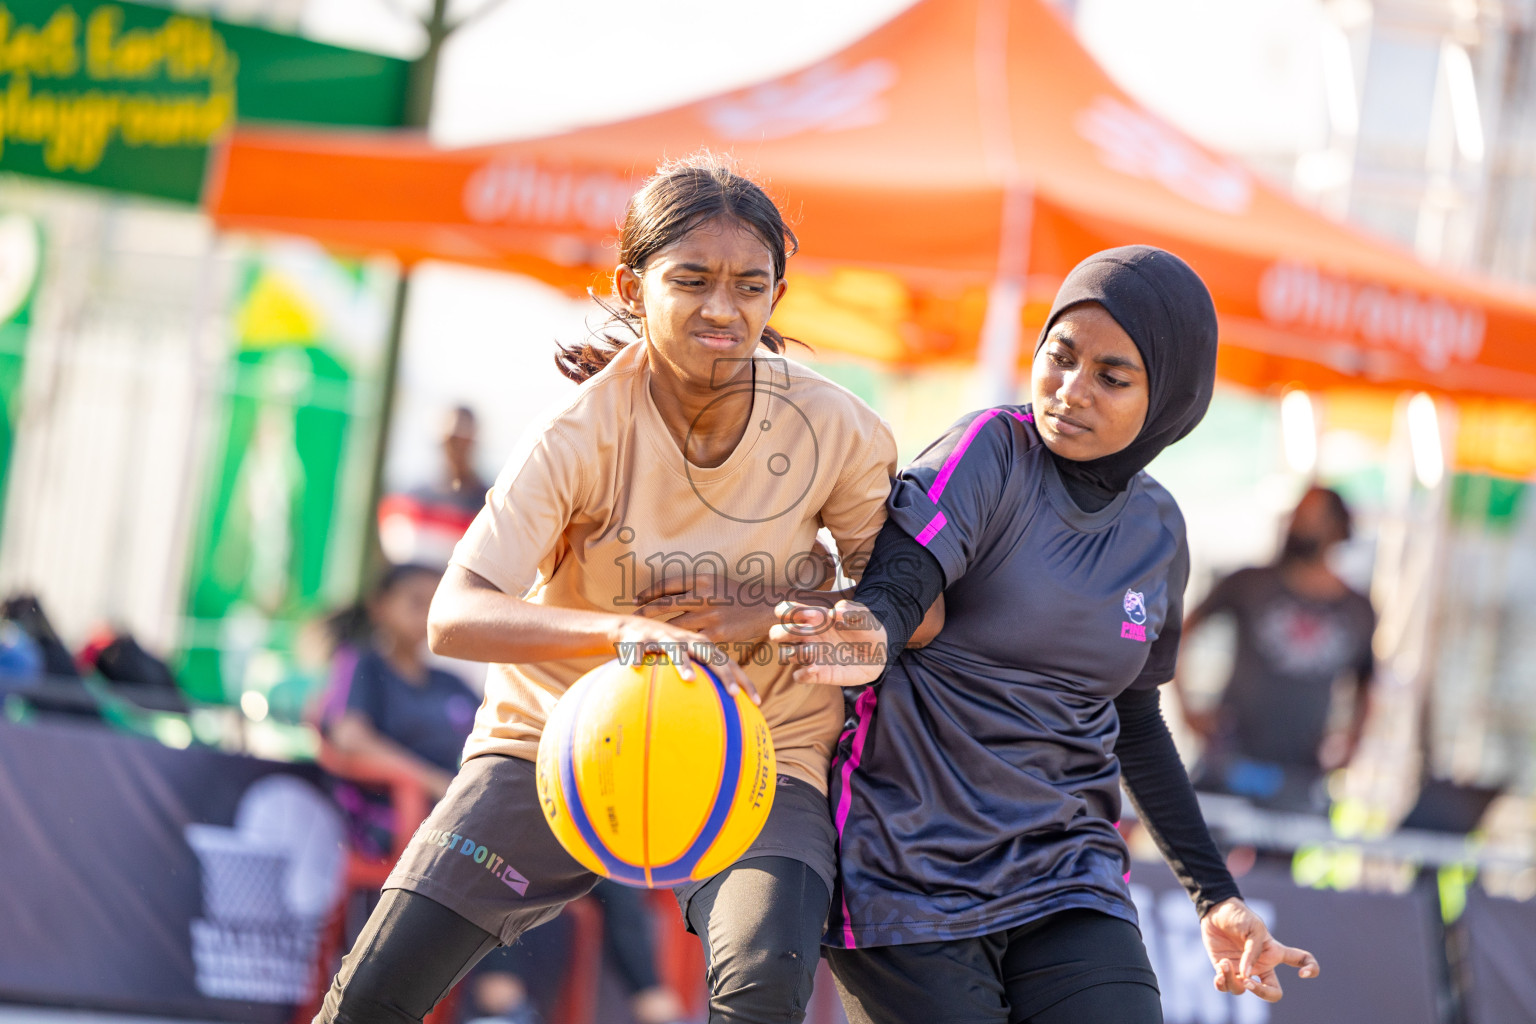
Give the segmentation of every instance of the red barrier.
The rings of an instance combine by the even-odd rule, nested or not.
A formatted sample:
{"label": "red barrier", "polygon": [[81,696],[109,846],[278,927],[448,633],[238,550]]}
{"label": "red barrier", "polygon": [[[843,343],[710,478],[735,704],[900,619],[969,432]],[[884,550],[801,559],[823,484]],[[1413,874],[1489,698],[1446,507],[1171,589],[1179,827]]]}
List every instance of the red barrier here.
{"label": "red barrier", "polygon": [[[427,795],[417,779],[395,765],[339,750],[323,742],[317,761],[325,771],[335,777],[384,790],[395,813],[390,853],[384,858],[373,858],[355,850],[349,850],[344,870],[344,884],[339,898],[323,930],[316,958],[315,983],[311,1000],[295,1008],[293,1024],[308,1024],[319,1010],[330,982],[333,969],[346,941],[346,906],[353,892],[381,890],[390,871],[430,809]],[[426,1024],[452,1024],[456,1017],[456,992],[451,992],[426,1019]]]}
{"label": "red barrier", "polygon": [[705,977],[705,959],[702,945],[698,937],[688,932],[676,899],[670,890],[656,890],[651,893],[651,903],[656,925],[657,961],[662,983],[678,995],[690,1019],[702,1019],[708,996]]}
{"label": "red barrier", "polygon": [[592,1024],[595,1018],[599,979],[602,961],[602,911],[594,898],[584,897],[569,904],[565,911],[573,922],[572,948],[559,999],[551,1015],[551,1024]]}

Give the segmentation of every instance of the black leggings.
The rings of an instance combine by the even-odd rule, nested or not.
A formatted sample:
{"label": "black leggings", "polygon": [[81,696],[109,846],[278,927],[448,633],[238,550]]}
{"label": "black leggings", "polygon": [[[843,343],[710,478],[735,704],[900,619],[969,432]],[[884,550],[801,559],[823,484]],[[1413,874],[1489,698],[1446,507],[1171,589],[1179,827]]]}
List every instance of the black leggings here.
{"label": "black leggings", "polygon": [[382,1024],[386,1022],[417,1024],[478,960],[499,944],[497,938],[431,899],[405,890],[386,889],[335,977],[316,1018],[317,1024]]}
{"label": "black leggings", "polygon": [[1110,982],[1081,990],[1029,1016],[1023,1024],[1135,1024],[1161,1024],[1162,1014],[1158,990],[1148,984],[1132,982]]}
{"label": "black leggings", "polygon": [[724,871],[693,895],[687,909],[689,925],[703,939],[710,996],[709,1024],[736,1022],[756,1024],[797,1024],[804,1019],[820,957],[820,941],[831,898],[824,880],[805,863],[785,857],[757,857]]}
{"label": "black leggings", "polygon": [[[803,1019],[817,965],[820,933],[831,900],[825,884],[810,867],[787,857],[757,857],[731,867],[692,896],[688,921],[704,939],[711,990],[709,1024],[799,1024]],[[429,898],[403,889],[386,890],[328,991],[315,1024],[416,1024],[483,956],[498,945],[498,938]]]}
{"label": "black leggings", "polygon": [[1135,925],[1093,910],[1066,910],[1012,929],[966,939],[854,949],[828,949],[827,954],[850,1024],[1162,1024],[1161,1006],[1155,977]]}

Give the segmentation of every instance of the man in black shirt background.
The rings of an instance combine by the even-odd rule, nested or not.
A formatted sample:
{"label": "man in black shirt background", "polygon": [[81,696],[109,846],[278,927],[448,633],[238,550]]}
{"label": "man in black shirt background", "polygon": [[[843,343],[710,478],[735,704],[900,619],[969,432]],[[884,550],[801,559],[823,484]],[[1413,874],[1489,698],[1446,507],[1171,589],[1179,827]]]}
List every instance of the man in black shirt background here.
{"label": "man in black shirt background", "polygon": [[[1242,569],[1220,581],[1184,622],[1186,635],[1214,616],[1231,615],[1237,630],[1232,672],[1214,710],[1191,709],[1184,681],[1174,680],[1188,723],[1207,743],[1195,777],[1197,788],[1241,795],[1272,806],[1296,810],[1324,810],[1327,801],[1319,783],[1324,771],[1347,764],[1355,753],[1365,723],[1374,663],[1371,644],[1376,616],[1368,598],[1348,586],[1329,566],[1328,554],[1351,534],[1351,513],[1341,497],[1333,490],[1314,486],[1302,498],[1293,513],[1278,560],[1270,566]],[[1350,720],[1339,737],[1328,737],[1329,712],[1337,686],[1351,688]]]}

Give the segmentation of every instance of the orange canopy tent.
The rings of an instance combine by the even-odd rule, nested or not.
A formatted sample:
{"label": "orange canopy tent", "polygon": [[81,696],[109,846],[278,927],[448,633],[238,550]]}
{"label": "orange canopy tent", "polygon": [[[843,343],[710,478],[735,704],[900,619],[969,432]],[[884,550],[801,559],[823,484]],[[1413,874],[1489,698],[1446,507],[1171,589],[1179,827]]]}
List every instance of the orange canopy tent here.
{"label": "orange canopy tent", "polygon": [[419,138],[241,128],[229,141],[210,189],[212,215],[226,228],[302,234],[342,249],[391,251],[407,262],[433,257],[523,272],[572,290],[584,289],[612,268],[612,242],[626,199],[660,160],[708,147],[730,153],[766,183],[791,216],[803,244],[775,325],[820,349],[845,351],[900,365],[980,360],[1004,382],[1031,351],[1020,340],[1041,322],[1059,281],[1079,259],[1100,248],[1132,242],[1159,244],[1187,258],[1211,287],[1221,319],[1223,377],[1249,386],[1373,384],[1462,394],[1536,399],[1536,296],[1431,268],[1411,256],[1307,209],[1171,128],[1112,84],[1053,10],[1038,0],[925,0],[821,64],[770,82],[649,116],[541,138],[445,152]]}

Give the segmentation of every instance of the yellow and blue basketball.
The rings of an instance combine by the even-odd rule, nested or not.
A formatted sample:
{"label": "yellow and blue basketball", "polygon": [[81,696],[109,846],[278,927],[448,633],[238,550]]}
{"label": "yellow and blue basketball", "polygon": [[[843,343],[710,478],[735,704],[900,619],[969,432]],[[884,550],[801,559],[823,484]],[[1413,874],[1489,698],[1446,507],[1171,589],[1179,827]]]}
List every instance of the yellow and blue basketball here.
{"label": "yellow and blue basketball", "polygon": [[633,886],[663,888],[709,877],[733,863],[757,837],[769,813],[775,788],[776,762],[768,727],[759,710],[745,694],[731,696],[716,673],[693,661],[694,679],[685,680],[671,661],[655,657],[637,665],[611,661],[582,676],[561,698],[543,732],[537,758],[537,787],[547,820],[558,841],[578,862],[596,873]]}

